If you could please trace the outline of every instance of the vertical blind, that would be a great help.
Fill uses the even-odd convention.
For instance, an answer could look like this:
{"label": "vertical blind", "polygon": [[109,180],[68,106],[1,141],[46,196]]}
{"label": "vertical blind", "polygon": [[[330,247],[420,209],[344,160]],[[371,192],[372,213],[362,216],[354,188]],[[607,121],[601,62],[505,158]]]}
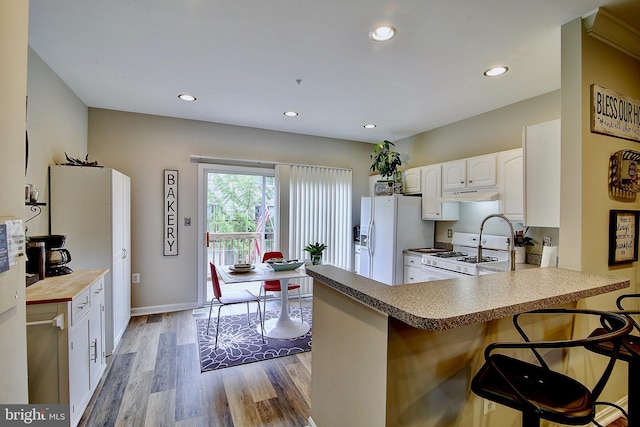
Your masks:
{"label": "vertical blind", "polygon": [[317,242],[326,244],[327,248],[324,253],[323,262],[345,269],[351,269],[351,247],[352,235],[351,231],[352,201],[352,171],[348,170],[309,166],[291,165],[289,177],[289,213],[288,242],[289,252],[295,254],[303,254],[303,248],[308,244]]}

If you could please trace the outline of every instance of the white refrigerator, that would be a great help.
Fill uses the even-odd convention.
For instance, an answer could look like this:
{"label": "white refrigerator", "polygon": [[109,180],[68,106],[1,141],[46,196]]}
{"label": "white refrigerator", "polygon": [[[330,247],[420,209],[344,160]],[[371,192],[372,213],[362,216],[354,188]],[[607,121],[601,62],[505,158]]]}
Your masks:
{"label": "white refrigerator", "polygon": [[403,284],[403,250],[415,248],[428,248],[433,247],[434,239],[434,222],[422,220],[421,209],[421,197],[394,195],[393,196],[363,197],[361,201],[360,261],[358,274],[389,285]]}

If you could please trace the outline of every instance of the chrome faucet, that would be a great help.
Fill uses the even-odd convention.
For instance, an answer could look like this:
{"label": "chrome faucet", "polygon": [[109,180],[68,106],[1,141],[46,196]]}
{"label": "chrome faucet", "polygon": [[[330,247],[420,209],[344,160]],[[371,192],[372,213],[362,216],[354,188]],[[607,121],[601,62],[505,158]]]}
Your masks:
{"label": "chrome faucet", "polygon": [[515,254],[514,235],[515,235],[513,226],[511,222],[505,215],[501,214],[491,214],[484,218],[481,223],[480,230],[478,246],[477,251],[477,259],[479,263],[482,262],[482,237],[483,229],[485,222],[489,219],[493,217],[501,218],[509,225],[511,233],[510,238],[506,239],[509,244],[509,253],[510,271],[515,271]]}

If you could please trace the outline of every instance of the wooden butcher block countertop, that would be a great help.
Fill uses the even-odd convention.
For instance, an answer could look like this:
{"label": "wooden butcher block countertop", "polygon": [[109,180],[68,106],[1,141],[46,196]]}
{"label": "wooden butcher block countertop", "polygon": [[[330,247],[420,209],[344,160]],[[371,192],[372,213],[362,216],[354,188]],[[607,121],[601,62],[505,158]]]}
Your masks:
{"label": "wooden butcher block countertop", "polygon": [[97,270],[77,270],[70,274],[52,277],[48,277],[30,286],[26,290],[26,305],[62,302],[67,302],[71,301],[83,292],[83,290],[92,285],[102,278],[108,272],[107,268]]}

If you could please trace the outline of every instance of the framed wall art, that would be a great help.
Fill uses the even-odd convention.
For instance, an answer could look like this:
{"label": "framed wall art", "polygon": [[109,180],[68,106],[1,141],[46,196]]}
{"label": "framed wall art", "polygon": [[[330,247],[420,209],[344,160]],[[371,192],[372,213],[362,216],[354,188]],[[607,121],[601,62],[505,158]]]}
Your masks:
{"label": "framed wall art", "polygon": [[164,249],[164,256],[178,256],[178,170],[172,170],[164,169],[164,219],[163,223]]}
{"label": "framed wall art", "polygon": [[608,265],[615,265],[635,262],[638,261],[638,220],[640,211],[622,210],[611,210],[609,224],[609,256]]}

